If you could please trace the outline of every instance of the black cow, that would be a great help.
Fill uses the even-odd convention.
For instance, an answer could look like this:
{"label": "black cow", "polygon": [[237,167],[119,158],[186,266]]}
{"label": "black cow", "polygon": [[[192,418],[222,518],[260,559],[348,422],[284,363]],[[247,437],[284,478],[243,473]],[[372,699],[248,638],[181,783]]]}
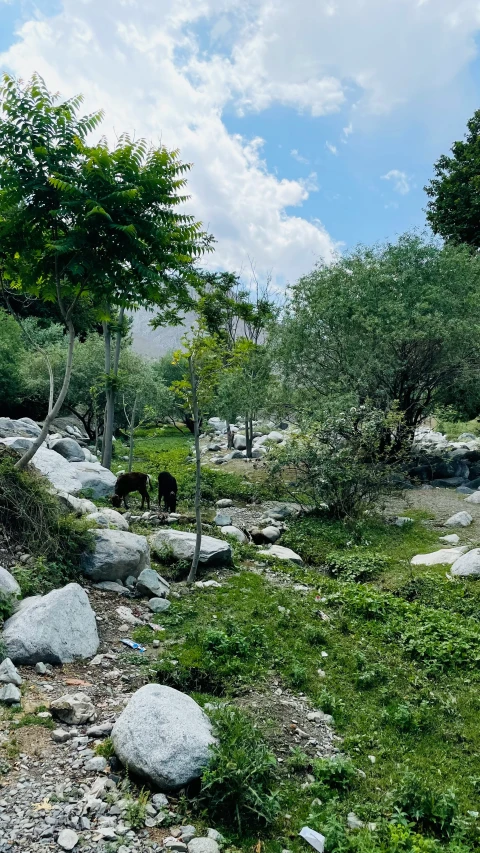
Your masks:
{"label": "black cow", "polygon": [[168,472],[164,471],[158,475],[158,499],[159,509],[161,509],[162,498],[164,501],[166,511],[171,512],[176,512],[178,486],[175,477]]}
{"label": "black cow", "polygon": [[150,478],[147,474],[136,472],[122,473],[117,479],[115,486],[115,493],[111,499],[112,506],[119,508],[123,500],[126,509],[129,509],[126,499],[127,495],[134,492],[139,492],[142,498],[141,508],[142,510],[146,499],[148,509],[150,509],[150,499],[148,494],[147,487],[151,489],[151,482]]}

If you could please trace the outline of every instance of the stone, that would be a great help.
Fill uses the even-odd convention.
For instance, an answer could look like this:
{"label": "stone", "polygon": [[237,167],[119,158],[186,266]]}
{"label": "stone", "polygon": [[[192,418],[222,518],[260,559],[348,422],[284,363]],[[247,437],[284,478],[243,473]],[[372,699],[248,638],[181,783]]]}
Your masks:
{"label": "stone", "polygon": [[208,717],[192,698],[172,688],[163,685],[149,684],[136,691],[115,724],[112,733],[112,739],[116,755],[131,772],[137,774],[164,791],[177,790],[200,777],[210,758],[210,746],[215,742]]}
{"label": "stone", "polygon": [[449,545],[456,546],[460,541],[460,537],[456,534],[450,534],[440,537],[439,536],[439,540],[444,543]]}
{"label": "stone", "polygon": [[35,672],[38,674],[43,675],[47,674],[47,666],[42,662],[40,661],[36,663],[35,668]]}
{"label": "stone", "polygon": [[464,546],[460,547],[447,549],[441,549],[432,553],[415,555],[411,560],[411,565],[427,566],[442,565],[442,564],[451,565],[464,553],[467,548]]}
{"label": "stone", "polygon": [[[161,557],[166,553],[176,560],[182,560],[191,561],[195,552],[196,534],[192,532],[164,529],[157,532],[148,538],[152,550]],[[199,563],[202,567],[208,567],[220,565],[230,565],[232,561],[232,548],[226,541],[202,535]]]}
{"label": "stone", "polygon": [[461,486],[456,489],[457,494],[458,493],[467,496],[471,495],[475,493],[475,490],[470,488],[467,486]]}
{"label": "stone", "polygon": [[279,539],[281,535],[281,531],[277,527],[273,526],[267,526],[261,531],[263,536],[267,543],[269,542],[273,544]]}
{"label": "stone", "polygon": [[59,454],[69,462],[81,462],[85,461],[85,455],[82,448],[74,438],[64,438],[54,442],[50,448]]}
{"label": "stone", "polygon": [[131,596],[130,590],[122,584],[116,583],[112,581],[104,581],[93,585],[95,588],[100,590],[112,592],[124,596]]}
{"label": "stone", "polygon": [[24,599],[20,604],[17,611],[5,622],[3,636],[7,654],[14,663],[34,665],[38,662],[57,664],[69,663],[77,659],[91,658],[96,654],[99,644],[95,615],[85,590],[75,582],[44,595]]}
{"label": "stone", "polygon": [[85,769],[89,772],[102,772],[106,769],[107,765],[107,760],[102,756],[95,756],[87,761],[85,764]]}
{"label": "stone", "polygon": [[9,596],[17,596],[21,595],[21,588],[13,575],[0,565],[0,593]]}
{"label": "stone", "polygon": [[21,699],[21,693],[18,687],[13,684],[9,683],[3,686],[0,690],[0,702],[9,705],[16,704],[20,703]]}
{"label": "stone", "polygon": [[148,608],[154,613],[160,613],[164,612],[169,609],[171,603],[168,599],[155,597],[149,600],[147,604]]}
{"label": "stone", "polygon": [[54,742],[62,743],[66,742],[72,738],[72,733],[66,730],[59,728],[52,731],[52,738]]}
{"label": "stone", "polygon": [[63,722],[69,725],[82,725],[92,720],[95,715],[95,709],[88,695],[80,692],[73,694],[66,694],[52,701],[50,705],[50,710],[54,716]]}
{"label": "stone", "polygon": [[81,485],[81,490],[86,491],[90,491],[93,498],[97,499],[111,496],[114,492],[115,483],[117,478],[112,472],[97,462],[73,462],[69,463]]}
{"label": "stone", "polygon": [[166,795],[162,793],[158,793],[153,796],[151,801],[155,809],[160,810],[163,808],[168,807],[169,803]]}
{"label": "stone", "polygon": [[65,492],[57,492],[57,497],[64,507],[69,511],[73,512],[79,516],[89,514],[93,514],[97,512],[97,508],[94,502],[83,498],[78,498]]}
{"label": "stone", "polygon": [[246,436],[239,433],[238,433],[234,436],[233,445],[236,451],[237,450],[241,451],[246,449]]}
{"label": "stone", "polygon": [[458,442],[465,441],[478,441],[480,437],[472,433],[466,432],[461,434],[458,438]]}
{"label": "stone", "polygon": [[[113,493],[116,479],[113,474],[98,463],[76,462],[69,462],[59,454],[43,445],[39,449],[30,463],[46,477],[57,491],[63,494],[74,495],[87,488],[92,488],[93,497],[102,497]],[[27,439],[12,438],[0,439],[0,442],[21,452],[32,443]],[[80,466],[90,466],[96,473],[96,480],[93,475],[91,470],[89,474],[90,482],[85,472]],[[106,484],[100,488],[93,488],[101,481]],[[106,483],[110,484],[108,489]]]}
{"label": "stone", "polygon": [[85,553],[81,559],[81,568],[84,574],[92,581],[111,581],[124,580],[131,575],[138,577],[143,570],[150,567],[150,552],[148,543],[146,538],[123,530],[102,529],[93,531],[95,546],[93,553]]}
{"label": "stone", "polygon": [[79,837],[76,832],[72,830],[67,828],[68,829],[62,829],[59,835],[57,840],[58,846],[64,850],[69,851],[73,850],[79,841]]}
{"label": "stone", "polygon": [[6,417],[0,417],[0,437],[22,436],[32,438],[36,438],[40,435],[41,429],[36,422],[29,418],[13,419]]}
{"label": "stone", "polygon": [[219,509],[223,509],[228,508],[233,506],[233,502],[231,499],[225,498],[224,499],[217,500],[216,505]]}
{"label": "stone", "polygon": [[248,538],[244,532],[236,526],[232,525],[229,525],[221,527],[221,534],[226,535],[232,536],[238,540],[242,544],[248,542]]}
{"label": "stone", "polygon": [[259,553],[264,556],[273,557],[279,560],[288,560],[297,564],[302,565],[303,561],[301,557],[292,550],[283,546],[275,545],[271,545],[268,549],[260,550]]}
{"label": "stone", "polygon": [[87,520],[94,522],[97,527],[123,530],[127,531],[129,530],[129,526],[128,522],[121,513],[109,508],[103,508],[87,515]]}
{"label": "stone", "polygon": [[222,527],[231,525],[232,521],[231,516],[225,513],[219,512],[215,515],[214,522],[218,527]]}
{"label": "stone", "polygon": [[196,836],[196,828],[192,825],[188,825],[184,826],[180,826],[180,830],[181,836],[182,841],[188,845],[191,840]]}
{"label": "stone", "polygon": [[220,849],[217,841],[212,838],[206,837],[200,837],[198,838],[194,838],[188,845],[188,853],[220,853]]}
{"label": "stone", "polygon": [[9,684],[13,684],[20,688],[22,683],[22,679],[12,661],[6,657],[0,665],[0,683]]}
{"label": "stone", "polygon": [[131,575],[127,577],[125,581],[125,585],[130,591],[134,591],[134,590],[136,586],[137,579],[132,575]]}
{"label": "stone", "polygon": [[223,835],[217,830],[213,828],[209,828],[207,831],[207,837],[212,839],[216,841],[220,846],[225,843],[225,839]]}
{"label": "stone", "polygon": [[113,727],[113,722],[106,722],[91,726],[87,730],[87,736],[95,738],[104,738],[110,735]]}
{"label": "stone", "polygon": [[244,452],[236,449],[236,450],[231,451],[229,454],[222,458],[222,462],[239,459],[243,459],[244,457]]}
{"label": "stone", "polygon": [[480,577],[480,548],[475,548],[457,559],[453,564],[451,570],[451,575],[455,577]]}
{"label": "stone", "polygon": [[398,527],[402,527],[413,523],[413,519],[409,517],[401,517],[401,516],[396,518],[394,524]]}
{"label": "stone", "polygon": [[451,527],[466,527],[470,525],[473,521],[472,517],[469,513],[464,511],[460,511],[449,518],[444,524],[444,526]]}
{"label": "stone", "polygon": [[141,595],[146,595],[161,598],[167,596],[170,590],[170,584],[153,569],[144,569],[138,577],[136,585],[136,592]]}
{"label": "stone", "polygon": [[122,622],[132,625],[136,626],[144,624],[142,619],[135,616],[130,608],[123,606],[116,608],[116,613]]}
{"label": "stone", "polygon": [[480,491],[475,491],[467,497],[465,498],[465,502],[473,504],[480,504]]}
{"label": "stone", "polygon": [[273,431],[266,436],[266,439],[271,442],[277,443],[277,444],[283,441],[284,440],[284,436],[281,432]]}

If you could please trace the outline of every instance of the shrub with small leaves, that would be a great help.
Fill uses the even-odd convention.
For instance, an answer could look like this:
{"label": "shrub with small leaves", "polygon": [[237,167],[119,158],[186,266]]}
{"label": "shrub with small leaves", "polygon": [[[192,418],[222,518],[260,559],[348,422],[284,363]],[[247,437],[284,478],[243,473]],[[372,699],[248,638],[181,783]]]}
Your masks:
{"label": "shrub with small leaves", "polygon": [[339,756],[334,758],[318,759],[313,762],[313,774],[316,781],[333,790],[344,793],[352,787],[357,777],[357,771],[350,759]]}

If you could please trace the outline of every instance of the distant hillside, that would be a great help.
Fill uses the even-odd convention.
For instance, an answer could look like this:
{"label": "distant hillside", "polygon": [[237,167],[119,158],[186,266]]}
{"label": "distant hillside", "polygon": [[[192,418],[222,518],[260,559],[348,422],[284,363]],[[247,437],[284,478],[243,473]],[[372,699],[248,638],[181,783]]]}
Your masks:
{"label": "distant hillside", "polygon": [[153,358],[159,357],[175,349],[179,348],[183,336],[190,328],[194,321],[194,314],[186,314],[184,325],[173,327],[160,328],[155,330],[150,327],[149,322],[154,315],[143,308],[133,315],[133,324],[132,328],[133,340],[133,347],[135,351],[142,355]]}

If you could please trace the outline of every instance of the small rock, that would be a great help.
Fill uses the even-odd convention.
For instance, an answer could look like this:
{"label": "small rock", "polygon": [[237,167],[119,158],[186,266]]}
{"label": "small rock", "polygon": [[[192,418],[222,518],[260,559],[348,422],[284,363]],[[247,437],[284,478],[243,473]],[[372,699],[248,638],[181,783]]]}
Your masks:
{"label": "small rock", "polygon": [[455,546],[460,542],[460,537],[456,534],[450,534],[445,536],[439,537],[439,541],[443,542],[442,543],[450,545]]}
{"label": "small rock", "polygon": [[229,508],[229,507],[233,506],[233,501],[230,499],[221,499],[217,501],[216,506],[221,509]]}
{"label": "small rock", "polygon": [[209,828],[207,831],[207,837],[217,842],[217,844],[221,846],[225,843],[225,838],[220,832],[213,828]]}
{"label": "small rock", "polygon": [[0,566],[0,592],[1,592],[9,596],[19,596],[21,593],[21,589],[18,583],[11,573],[7,571],[4,567]]}
{"label": "small rock", "polygon": [[103,738],[109,736],[113,728],[113,723],[109,722],[105,722],[97,725],[92,726],[87,729],[87,736],[95,738]]}
{"label": "small rock", "polygon": [[303,566],[303,561],[301,557],[292,550],[283,546],[273,545],[267,549],[261,550],[258,552],[263,556],[268,556],[280,560],[287,560]]}
{"label": "small rock", "polygon": [[72,850],[77,844],[79,840],[79,836],[71,829],[63,829],[60,833],[57,840],[58,845],[64,850],[68,851]]}
{"label": "small rock", "polygon": [[466,527],[470,525],[473,521],[472,517],[467,511],[462,511],[457,513],[452,516],[445,522],[444,526],[451,527]]}
{"label": "small rock", "polygon": [[59,728],[52,731],[52,737],[53,741],[58,743],[62,743],[66,742],[72,738],[72,734],[68,731]]}
{"label": "small rock", "polygon": [[42,712],[41,712],[36,715],[39,719],[50,719],[52,718],[52,714],[50,712],[46,711]]}
{"label": "small rock", "polygon": [[435,552],[417,555],[412,558],[411,565],[431,566],[438,565],[451,565],[459,559],[465,551],[467,547],[461,547],[446,549],[441,549]]}
{"label": "small rock", "polygon": [[165,794],[159,793],[153,796],[151,801],[154,807],[158,810],[168,806],[168,800]]}
{"label": "small rock", "polygon": [[131,610],[131,609],[125,606],[117,607],[115,613],[120,617],[120,619],[124,622],[130,625],[138,626],[143,624],[143,620],[135,616]]}
{"label": "small rock", "polygon": [[216,581],[212,580],[207,580],[209,581],[196,581],[194,585],[195,585],[195,587],[200,589],[207,588],[221,588],[222,585]]}
{"label": "small rock", "polygon": [[0,683],[11,684],[15,684],[18,688],[22,683],[22,679],[16,668],[13,663],[8,657],[0,665]]}
{"label": "small rock", "polygon": [[241,529],[233,525],[228,525],[220,528],[223,535],[229,535],[234,537],[242,544],[247,543],[248,539]]}
{"label": "small rock", "polygon": [[413,519],[409,517],[400,517],[402,516],[395,518],[395,525],[399,527],[402,527],[413,523]]}
{"label": "small rock", "polygon": [[95,715],[95,709],[88,695],[79,692],[75,694],[66,694],[51,703],[50,708],[54,715],[63,722],[70,725],[80,725],[91,721]]}
{"label": "small rock", "polygon": [[130,596],[130,591],[127,587],[122,584],[117,583],[112,581],[104,581],[93,585],[95,588],[103,591],[112,592],[124,596]]}
{"label": "small rock", "polygon": [[218,512],[215,516],[214,523],[219,527],[223,527],[232,525],[232,520],[230,516],[225,513]]}
{"label": "small rock", "polygon": [[169,609],[171,602],[164,598],[153,597],[148,601],[147,605],[150,610],[155,613],[160,613],[165,611]]}
{"label": "small rock", "polygon": [[43,675],[47,674],[47,666],[42,662],[37,662],[35,666],[35,672],[38,674]]}
{"label": "small rock", "polygon": [[165,850],[174,851],[174,853],[187,853],[188,848],[186,844],[171,836],[164,839],[163,845]]}
{"label": "small rock", "polygon": [[188,845],[188,853],[220,853],[220,849],[217,841],[210,837],[202,837],[198,838],[194,838]]}
{"label": "small rock", "polygon": [[140,595],[145,595],[162,598],[166,597],[170,590],[170,584],[155,571],[156,570],[146,568],[142,571],[138,578],[136,585],[136,593]]}
{"label": "small rock", "polygon": [[85,763],[85,769],[90,772],[102,772],[106,769],[107,765],[107,760],[102,756],[96,756]]}
{"label": "small rock", "polygon": [[0,702],[3,702],[4,704],[11,705],[20,703],[21,699],[21,694],[19,688],[13,684],[9,683],[0,689]]}
{"label": "small rock", "polygon": [[180,826],[181,837],[182,841],[188,845],[190,841],[194,839],[196,835],[196,828],[192,825],[187,825],[185,826]]}

